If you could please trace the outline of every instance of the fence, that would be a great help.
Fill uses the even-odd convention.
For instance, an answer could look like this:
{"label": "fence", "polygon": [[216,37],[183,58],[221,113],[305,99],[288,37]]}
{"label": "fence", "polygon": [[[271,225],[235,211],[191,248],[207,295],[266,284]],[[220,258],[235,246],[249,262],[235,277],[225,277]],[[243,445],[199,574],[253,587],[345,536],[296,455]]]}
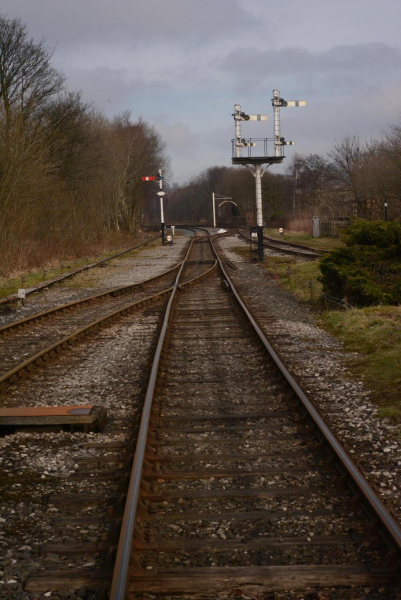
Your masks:
{"label": "fence", "polygon": [[312,218],[313,237],[339,237],[340,233],[340,229],[345,227],[350,224],[350,219],[346,217],[337,219],[322,219],[316,216]]}

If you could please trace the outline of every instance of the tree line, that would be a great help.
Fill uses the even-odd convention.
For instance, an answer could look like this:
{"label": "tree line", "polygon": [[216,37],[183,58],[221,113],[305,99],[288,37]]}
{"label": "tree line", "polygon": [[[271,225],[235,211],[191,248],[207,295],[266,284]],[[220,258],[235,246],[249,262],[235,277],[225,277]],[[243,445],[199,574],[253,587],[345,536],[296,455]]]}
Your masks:
{"label": "tree line", "polygon": [[83,101],[80,93],[68,91],[63,74],[52,66],[52,50],[43,39],[37,43],[31,38],[24,23],[18,19],[10,19],[0,15],[0,274],[6,275],[15,269],[43,265],[51,258],[81,255],[109,238],[133,233],[141,224],[146,200],[152,190],[142,184],[141,176],[153,173],[160,167],[168,171],[169,163],[164,144],[155,129],[141,119],[133,121],[128,112],[109,119],[92,105]]}
{"label": "tree line", "polygon": [[[310,221],[313,215],[330,218],[347,217],[374,220],[384,219],[386,202],[388,207],[388,217],[392,220],[401,220],[401,125],[395,124],[381,137],[363,141],[356,135],[346,137],[334,143],[330,152],[325,157],[314,153],[307,156],[296,155],[290,162],[284,175],[267,170],[262,180],[262,189],[264,216],[268,224]],[[206,170],[186,184],[173,190],[169,195],[169,217],[176,222],[212,224],[212,192],[233,198],[239,207],[241,218],[236,215],[236,210],[227,204],[221,207],[219,218],[221,224],[245,223],[246,218],[255,220],[255,179],[247,167],[213,167]]]}

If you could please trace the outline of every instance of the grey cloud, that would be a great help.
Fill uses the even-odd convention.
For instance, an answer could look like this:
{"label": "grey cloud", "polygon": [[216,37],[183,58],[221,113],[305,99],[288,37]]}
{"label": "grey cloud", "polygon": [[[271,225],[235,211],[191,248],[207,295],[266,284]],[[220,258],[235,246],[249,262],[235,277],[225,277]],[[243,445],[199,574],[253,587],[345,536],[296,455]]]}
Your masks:
{"label": "grey cloud", "polygon": [[83,99],[88,102],[95,101],[97,106],[104,112],[110,115],[122,110],[130,110],[132,107],[132,99],[138,94],[144,94],[151,93],[164,94],[172,91],[172,87],[169,83],[157,81],[149,82],[144,81],[140,78],[132,78],[132,76],[127,70],[119,69],[113,69],[106,66],[91,69],[69,68],[67,74],[68,89],[82,91]]}
{"label": "grey cloud", "polygon": [[87,0],[36,0],[32,1],[20,0],[2,0],[1,11],[10,17],[21,16],[28,24],[30,31],[36,36],[57,40],[61,47],[91,41],[103,41],[112,39],[116,42],[126,40],[133,44],[154,39],[181,41],[188,39],[193,43],[198,38],[202,40],[215,36],[238,31],[248,27],[257,26],[258,21],[243,9],[236,0],[205,0],[199,1],[177,0]]}
{"label": "grey cloud", "polygon": [[249,135],[272,135],[271,88],[278,87],[286,99],[307,99],[307,108],[282,111],[282,133],[288,139],[296,139],[295,150],[289,147],[288,154],[322,151],[330,147],[334,138],[351,132],[364,136],[375,135],[397,118],[401,107],[401,69],[399,33],[400,0],[386,0],[380,6],[376,0],[323,2],[319,0],[287,0],[279,4],[261,0],[67,0],[0,0],[0,11],[10,17],[21,17],[36,40],[45,36],[51,45],[58,43],[53,62],[67,74],[69,89],[82,89],[84,97],[110,115],[131,108],[134,119],[140,114],[162,134],[171,155],[176,179],[182,180],[213,164],[230,164],[233,131],[232,106],[238,100],[245,110],[269,113],[268,127],[259,131],[260,124],[249,124]]}
{"label": "grey cloud", "polygon": [[238,48],[229,53],[224,59],[216,61],[221,70],[228,71],[237,76],[244,76],[248,79],[262,74],[280,74],[280,76],[298,76],[333,73],[353,73],[364,72],[387,73],[393,71],[401,71],[401,53],[399,48],[377,42],[356,45],[338,46],[321,53],[314,53],[302,48],[290,48],[279,50],[268,50],[262,51],[257,48]]}
{"label": "grey cloud", "polygon": [[194,160],[198,158],[199,148],[199,137],[189,126],[179,122],[171,124],[161,117],[162,118],[157,119],[157,126],[155,123],[155,126],[165,142],[167,143],[169,151],[173,158],[180,160]]}

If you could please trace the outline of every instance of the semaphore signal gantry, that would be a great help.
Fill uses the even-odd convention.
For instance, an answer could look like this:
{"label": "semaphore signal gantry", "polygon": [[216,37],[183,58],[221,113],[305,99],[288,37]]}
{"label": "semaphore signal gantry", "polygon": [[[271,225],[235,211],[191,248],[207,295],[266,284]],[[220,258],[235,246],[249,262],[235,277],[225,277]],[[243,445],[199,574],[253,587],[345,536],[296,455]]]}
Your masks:
{"label": "semaphore signal gantry", "polygon": [[[240,104],[235,104],[233,114],[235,126],[235,137],[232,141],[232,163],[246,166],[250,169],[256,180],[256,202],[258,245],[258,256],[259,260],[263,260],[263,223],[262,200],[261,179],[270,165],[282,163],[285,157],[284,152],[284,147],[288,145],[294,145],[295,141],[287,141],[281,136],[280,109],[286,107],[301,107],[306,106],[306,101],[302,100],[287,101],[281,98],[278,90],[274,88],[272,102],[274,118],[274,138],[243,138],[241,134],[241,125],[242,121],[268,121],[268,116],[264,114],[256,114],[248,115],[242,111]],[[273,145],[274,153],[269,155],[269,148]],[[241,153],[246,149],[246,157]],[[266,165],[265,169],[261,170],[262,165]],[[257,151],[252,149],[257,147]]]}

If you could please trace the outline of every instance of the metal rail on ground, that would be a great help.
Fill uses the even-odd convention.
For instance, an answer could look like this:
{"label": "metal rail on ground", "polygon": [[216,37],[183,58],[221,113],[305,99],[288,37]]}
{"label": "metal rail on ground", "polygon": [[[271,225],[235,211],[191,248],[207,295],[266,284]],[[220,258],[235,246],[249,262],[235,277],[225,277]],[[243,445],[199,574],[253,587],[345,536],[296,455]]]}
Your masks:
{"label": "metal rail on ground", "polygon": [[[49,280],[26,290],[25,295],[28,295],[39,292],[53,285],[61,282],[76,275],[96,267],[118,257],[131,252],[159,238],[155,236],[140,244],[134,246],[128,249],[96,262],[74,270],[71,272]],[[18,299],[17,294],[12,294],[8,296],[0,299],[0,304],[7,304]]]}
{"label": "metal rail on ground", "polygon": [[[165,341],[167,329],[177,291],[179,287],[184,265],[190,253],[195,238],[193,238],[186,257],[178,273],[166,310],[161,331],[155,353],[146,393],[131,476],[125,507],[113,576],[110,600],[115,600],[125,598],[126,590],[128,583],[130,562],[134,531],[141,488],[141,484],[149,426],[159,367]],[[212,268],[198,278],[193,279],[181,285],[190,285],[214,271],[217,265],[217,260]]]}
{"label": "metal rail on ground", "polygon": [[12,322],[0,327],[0,335],[3,333],[8,332],[21,326],[27,325],[48,316],[68,310],[109,296],[115,296],[124,294],[163,278],[171,273],[180,267],[183,261],[179,261],[175,266],[160,274],[151,278],[146,279],[136,283],[111,289],[105,292],[98,293],[79,300],[61,305],[16,321]]}
{"label": "metal rail on ground", "polygon": [[369,506],[372,512],[385,529],[397,551],[401,554],[401,530],[400,526],[391,515],[353,462],[329,427],[285,366],[269,342],[231,280],[223,265],[222,261],[216,252],[217,259],[222,273],[226,279],[231,290],[241,308],[276,365],[296,396],[301,401],[309,416],[348,475],[357,489]]}
{"label": "metal rail on ground", "polygon": [[[39,366],[50,357],[64,350],[85,337],[95,330],[114,321],[120,316],[135,311],[168,295],[173,288],[169,287],[157,294],[138,300],[119,309],[109,313],[62,338],[28,358],[0,377],[0,391],[4,391],[8,386],[35,369],[35,366]],[[6,325],[0,328],[0,334],[8,335],[15,329],[26,326],[36,321],[55,314],[78,307],[109,296],[121,295],[150,284],[167,276],[182,267],[184,261],[180,261],[172,268],[158,275],[131,285],[116,288],[70,303],[41,312],[26,318]]]}
{"label": "metal rail on ground", "polygon": [[[227,273],[208,232],[209,238],[224,281],[256,334],[294,394],[300,401],[318,433],[319,438],[323,439],[341,466],[341,471],[346,473],[357,496],[361,497],[376,521],[387,542],[399,557],[401,549],[401,529],[374,492],[334,435],[276,353],[238,292]],[[122,600],[126,598],[136,519],[138,515],[145,456],[154,397],[157,385],[157,374],[163,352],[168,325],[173,313],[174,301],[176,297],[183,265],[176,279],[176,284],[169,301],[155,355],[148,385],[137,443],[129,490],[126,502],[113,578],[110,600]]]}
{"label": "metal rail on ground", "polygon": [[[307,260],[315,260],[321,257],[318,252],[310,248],[304,251],[295,249],[289,246],[286,242],[278,241],[273,243],[268,241],[267,242],[265,236],[263,239],[263,246],[282,253],[291,255],[301,257]],[[238,234],[247,241],[253,244],[257,244],[257,240],[252,240],[247,236],[242,231],[238,229]]]}

